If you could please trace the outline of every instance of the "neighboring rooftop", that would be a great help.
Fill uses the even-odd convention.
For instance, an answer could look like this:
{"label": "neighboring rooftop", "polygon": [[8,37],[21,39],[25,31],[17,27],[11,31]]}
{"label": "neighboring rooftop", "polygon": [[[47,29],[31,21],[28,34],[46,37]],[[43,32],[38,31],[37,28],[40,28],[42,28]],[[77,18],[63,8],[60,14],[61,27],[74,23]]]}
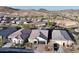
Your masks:
{"label": "neighboring rooftop", "polygon": [[22,39],[25,39],[29,37],[31,32],[31,30],[29,29],[24,29],[20,32],[23,34],[20,35]]}
{"label": "neighboring rooftop", "polygon": [[42,30],[38,29],[40,30],[32,30],[32,34],[31,32],[29,39],[34,39],[38,37],[39,37],[43,38],[47,40],[48,38],[48,30]]}
{"label": "neighboring rooftop", "polygon": [[8,38],[12,38],[19,37],[19,36],[23,39],[25,39],[30,35],[31,31],[30,29],[19,29],[19,30],[15,32],[8,36]]}
{"label": "neighboring rooftop", "polygon": [[6,38],[6,37],[16,31],[17,31],[17,29],[13,27],[11,27],[4,29],[0,30],[0,35]]}
{"label": "neighboring rooftop", "polygon": [[66,30],[53,30],[52,33],[52,39],[55,40],[72,40],[70,36]]}
{"label": "neighboring rooftop", "polygon": [[17,35],[21,35],[21,31],[24,29],[19,29],[19,30],[15,32],[8,36],[8,38],[13,38],[19,36]]}

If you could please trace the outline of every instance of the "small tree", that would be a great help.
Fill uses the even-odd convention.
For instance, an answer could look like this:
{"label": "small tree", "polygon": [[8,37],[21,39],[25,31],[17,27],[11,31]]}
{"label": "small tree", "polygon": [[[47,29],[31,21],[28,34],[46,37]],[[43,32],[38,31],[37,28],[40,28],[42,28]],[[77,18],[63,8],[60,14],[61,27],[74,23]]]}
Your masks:
{"label": "small tree", "polygon": [[48,27],[52,27],[53,23],[49,20],[48,21]]}
{"label": "small tree", "polygon": [[31,24],[20,24],[19,26],[23,28],[29,28],[27,29],[32,28],[37,28],[37,27]]}
{"label": "small tree", "polygon": [[7,24],[8,23],[12,20],[11,19],[10,17],[6,17]]}

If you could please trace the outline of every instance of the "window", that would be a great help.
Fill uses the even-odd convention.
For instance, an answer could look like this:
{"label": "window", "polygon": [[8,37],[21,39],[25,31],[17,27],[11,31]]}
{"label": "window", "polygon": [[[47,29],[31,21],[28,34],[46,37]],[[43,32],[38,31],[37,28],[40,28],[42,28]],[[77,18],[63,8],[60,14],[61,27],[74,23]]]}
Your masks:
{"label": "window", "polygon": [[67,46],[68,47],[69,47],[68,43]]}
{"label": "window", "polygon": [[63,46],[65,46],[65,43],[63,43]]}

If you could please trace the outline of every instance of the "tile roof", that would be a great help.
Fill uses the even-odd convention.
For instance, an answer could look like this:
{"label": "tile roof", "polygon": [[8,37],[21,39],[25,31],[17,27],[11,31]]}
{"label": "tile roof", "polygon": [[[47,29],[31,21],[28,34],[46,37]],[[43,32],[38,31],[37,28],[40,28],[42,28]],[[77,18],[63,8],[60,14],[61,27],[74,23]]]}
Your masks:
{"label": "tile roof", "polygon": [[52,39],[55,40],[72,40],[70,36],[69,35],[66,30],[53,30],[52,33]]}
{"label": "tile roof", "polygon": [[29,39],[34,39],[38,37],[45,38],[43,39],[48,39],[48,30],[40,30],[36,29],[38,30],[32,30],[31,34],[30,35]]}
{"label": "tile roof", "polygon": [[15,32],[8,36],[8,38],[14,38],[18,36],[19,35],[21,35],[21,31],[24,29],[19,29],[19,30]]}

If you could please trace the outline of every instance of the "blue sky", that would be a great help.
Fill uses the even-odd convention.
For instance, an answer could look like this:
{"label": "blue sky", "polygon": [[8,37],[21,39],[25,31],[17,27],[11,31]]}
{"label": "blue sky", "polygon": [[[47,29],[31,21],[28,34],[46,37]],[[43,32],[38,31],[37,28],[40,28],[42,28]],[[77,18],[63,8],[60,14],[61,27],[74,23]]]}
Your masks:
{"label": "blue sky", "polygon": [[79,9],[79,6],[9,6],[11,7],[19,9],[34,9],[39,10],[37,9],[43,8],[49,10],[58,10],[71,9]]}

